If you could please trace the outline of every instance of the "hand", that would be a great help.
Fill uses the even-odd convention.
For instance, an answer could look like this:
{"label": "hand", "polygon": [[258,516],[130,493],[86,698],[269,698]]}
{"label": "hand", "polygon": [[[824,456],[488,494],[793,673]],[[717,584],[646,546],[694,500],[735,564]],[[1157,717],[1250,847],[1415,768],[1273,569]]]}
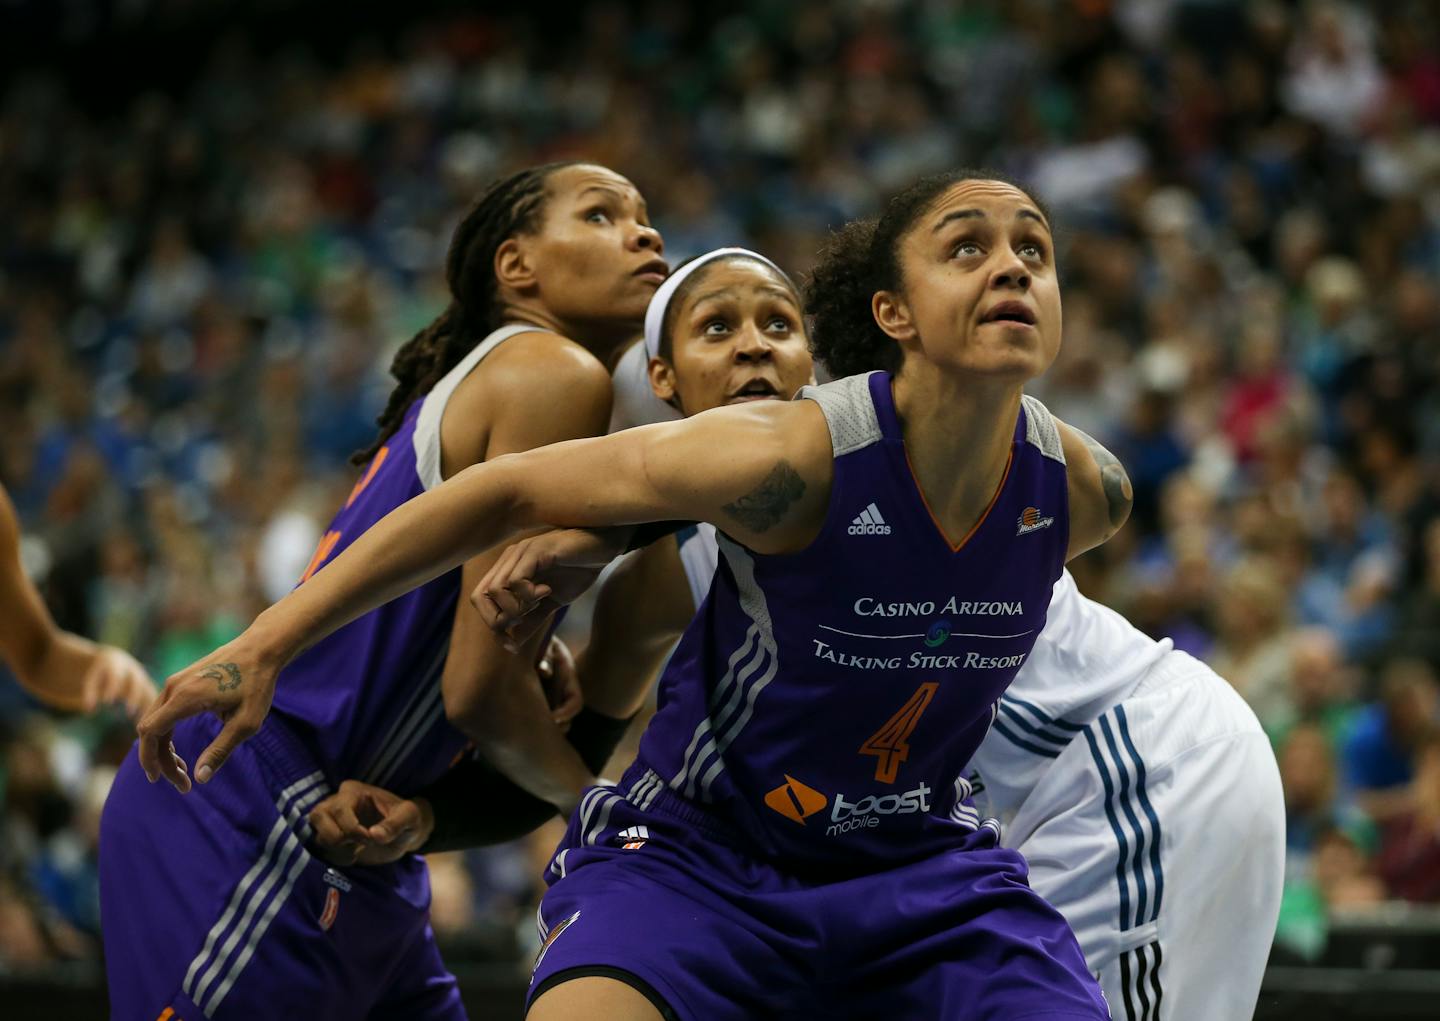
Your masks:
{"label": "hand", "polygon": [[555,723],[565,729],[582,707],[583,699],[574,657],[564,642],[557,637],[552,636],[536,665],[536,669]]}
{"label": "hand", "polygon": [[629,528],[599,530],[565,529],[546,532],[515,543],[508,547],[470,596],[488,626],[504,637],[506,648],[513,652],[544,626],[551,612],[572,602],[592,585],[604,567],[622,552]]}
{"label": "hand", "polygon": [[158,692],[155,685],[142,665],[126,652],[118,648],[102,645],[97,647],[93,662],[83,678],[81,687],[83,712],[92,712],[102,705],[116,705],[124,708],[131,720],[137,719],[157,698]]}
{"label": "hand", "polygon": [[225,723],[221,731],[197,759],[195,779],[206,784],[238,745],[256,733],[269,712],[278,672],[287,659],[266,651],[268,644],[254,635],[255,626],[208,656],[171,676],[158,700],[138,723],[140,762],[152,784],[162,775],[183,794],[192,788],[184,760],[174,750],[172,739],[176,724],[208,710]]}
{"label": "hand", "polygon": [[422,798],[404,799],[387,790],[354,780],[345,780],[336,793],[323,800],[310,811],[309,819],[314,831],[314,842],[322,857],[336,865],[381,865],[393,862],[423,846],[433,830],[434,816],[428,801]]}

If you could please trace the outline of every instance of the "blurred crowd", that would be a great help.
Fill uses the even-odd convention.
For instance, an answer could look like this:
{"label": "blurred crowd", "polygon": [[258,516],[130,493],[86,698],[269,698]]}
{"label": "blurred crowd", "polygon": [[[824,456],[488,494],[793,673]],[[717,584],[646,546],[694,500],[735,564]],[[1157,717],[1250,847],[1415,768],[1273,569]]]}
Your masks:
{"label": "blurred crowd", "polygon": [[[179,89],[134,91],[118,116],[92,112],[55,72],[11,75],[0,94],[0,475],[26,525],[25,559],[61,626],[133,650],[160,680],[227,639],[300,576],[328,517],[353,481],[346,457],[369,442],[386,393],[389,354],[444,306],[443,251],[465,206],[494,175],[543,159],[583,154],[627,174],[643,190],[672,262],[721,244],[750,243],[802,275],[825,232],[923,173],[963,165],[991,165],[1032,183],[1059,223],[1066,326],[1061,358],[1035,390],[1059,416],[1096,435],[1124,460],[1136,487],[1136,514],[1120,536],[1073,567],[1084,590],[1214,665],[1250,702],[1276,745],[1289,813],[1288,879],[1278,944],[1297,959],[1320,957],[1331,917],[1387,900],[1440,903],[1440,11],[1423,2],[1072,0],[666,3],[584,5],[573,19],[445,13],[378,41],[354,25],[343,57],[253,44],[242,28],[215,38],[197,76]],[[61,720],[41,713],[0,676],[0,973],[96,953],[95,847],[99,806],[131,732],[123,719]],[[436,929],[495,948],[522,946],[550,829],[526,845],[435,859]]]}

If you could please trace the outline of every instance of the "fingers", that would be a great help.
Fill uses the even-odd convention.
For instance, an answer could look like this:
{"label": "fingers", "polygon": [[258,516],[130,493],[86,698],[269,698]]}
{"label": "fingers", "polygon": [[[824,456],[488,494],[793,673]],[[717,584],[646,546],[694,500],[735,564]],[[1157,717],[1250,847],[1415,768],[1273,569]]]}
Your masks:
{"label": "fingers", "polygon": [[198,758],[195,776],[197,781],[202,784],[207,783],[224,764],[236,747],[259,730],[259,721],[254,720],[242,710],[231,716],[225,723],[221,731]]}
{"label": "fingers", "polygon": [[333,802],[337,796],[332,796],[312,809],[309,818],[314,834],[314,842],[325,858],[333,864],[342,865],[354,864],[361,848],[357,842],[348,839],[336,815]]}
{"label": "fingers", "polygon": [[419,810],[413,801],[395,798],[392,803],[383,806],[384,813],[382,819],[368,828],[368,838],[377,844],[387,847],[406,842],[419,826],[420,820]]}

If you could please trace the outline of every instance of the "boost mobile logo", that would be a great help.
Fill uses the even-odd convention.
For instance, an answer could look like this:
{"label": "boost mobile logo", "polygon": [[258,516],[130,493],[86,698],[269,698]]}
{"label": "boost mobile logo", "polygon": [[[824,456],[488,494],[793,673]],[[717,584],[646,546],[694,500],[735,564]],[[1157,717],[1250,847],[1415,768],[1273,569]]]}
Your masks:
{"label": "boost mobile logo", "polygon": [[784,784],[765,795],[764,803],[773,810],[785,817],[803,826],[806,818],[824,809],[829,801],[826,796],[786,774]]}
{"label": "boost mobile logo", "polygon": [[876,504],[872,502],[858,515],[854,519],[848,529],[849,535],[888,535],[892,533],[892,529],[884,520]]}

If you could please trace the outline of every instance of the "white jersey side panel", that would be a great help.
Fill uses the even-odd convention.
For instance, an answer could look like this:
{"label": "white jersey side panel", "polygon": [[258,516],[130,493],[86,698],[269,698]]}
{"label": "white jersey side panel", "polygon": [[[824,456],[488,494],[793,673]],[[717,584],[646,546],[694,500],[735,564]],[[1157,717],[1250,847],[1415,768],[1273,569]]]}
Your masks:
{"label": "white jersey side panel", "polygon": [[1115,611],[1082,595],[1067,569],[1054,585],[1046,623],[1025,665],[1002,698],[994,726],[971,764],[984,788],[976,793],[990,814],[1007,822],[1063,748],[1099,715],[1127,697],[1156,664],[1174,648],[1170,639],[1153,640]]}

